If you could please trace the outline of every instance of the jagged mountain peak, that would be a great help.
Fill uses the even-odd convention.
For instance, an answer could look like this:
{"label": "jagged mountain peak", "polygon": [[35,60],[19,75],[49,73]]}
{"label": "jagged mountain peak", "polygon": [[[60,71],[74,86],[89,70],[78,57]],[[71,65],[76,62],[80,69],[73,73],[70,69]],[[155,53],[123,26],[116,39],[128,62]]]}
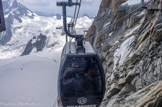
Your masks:
{"label": "jagged mountain peak", "polygon": [[18,0],[2,0],[4,13],[5,17],[6,27],[7,28],[6,31],[0,34],[0,43],[1,45],[5,45],[8,41],[9,42],[12,37],[12,35],[13,31],[11,29],[12,25],[15,20],[19,22],[20,23],[22,23],[22,17],[34,18],[35,14],[29,9],[20,3],[16,1]]}
{"label": "jagged mountain peak", "polygon": [[10,15],[11,14],[15,16],[25,16],[23,15],[30,17],[32,17],[34,15],[32,11],[20,3],[16,1],[18,0],[4,0],[2,1],[3,3],[4,13],[6,17]]}
{"label": "jagged mountain peak", "polygon": [[59,20],[61,20],[61,16],[58,12],[56,15],[56,18]]}
{"label": "jagged mountain peak", "polygon": [[92,18],[87,14],[83,14],[82,17],[88,17],[90,19]]}
{"label": "jagged mountain peak", "polygon": [[18,5],[17,0],[2,0],[3,3],[4,13],[7,14],[13,9],[18,7]]}
{"label": "jagged mountain peak", "polygon": [[15,3],[17,3],[17,0],[2,0],[3,3],[7,3],[10,7]]}

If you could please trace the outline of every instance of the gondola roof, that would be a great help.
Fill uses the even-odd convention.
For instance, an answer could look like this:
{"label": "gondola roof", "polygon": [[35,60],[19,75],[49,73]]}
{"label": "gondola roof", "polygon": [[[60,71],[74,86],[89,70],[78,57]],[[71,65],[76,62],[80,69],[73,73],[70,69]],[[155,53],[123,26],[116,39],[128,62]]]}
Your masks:
{"label": "gondola roof", "polygon": [[[70,42],[72,43],[67,42],[65,45],[64,50],[65,48],[64,52],[65,50],[65,54],[83,54],[84,53],[78,53],[77,50],[77,49],[76,45],[77,47],[76,42]],[[95,54],[96,54],[90,43],[86,41],[85,43],[84,41],[84,45],[83,43],[85,50],[84,54]]]}

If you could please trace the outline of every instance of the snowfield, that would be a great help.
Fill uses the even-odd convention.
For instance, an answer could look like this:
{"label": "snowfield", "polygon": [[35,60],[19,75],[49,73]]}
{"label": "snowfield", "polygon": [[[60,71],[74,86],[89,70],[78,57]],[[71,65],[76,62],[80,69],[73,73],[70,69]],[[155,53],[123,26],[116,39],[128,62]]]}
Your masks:
{"label": "snowfield", "polygon": [[117,65],[118,62],[120,64],[118,65],[123,65],[123,63],[127,60],[125,59],[129,58],[129,54],[131,53],[132,49],[130,46],[135,40],[135,36],[134,35],[130,37],[123,42],[120,48],[116,49],[114,55],[114,71]]}
{"label": "snowfield", "polygon": [[0,62],[0,85],[1,83],[0,92],[0,107],[49,107],[53,107],[54,104],[56,104],[57,90],[57,79],[59,67],[60,59],[61,52],[62,48],[61,46],[57,46],[56,49],[47,49],[41,52],[37,53],[32,52],[32,55],[23,56],[14,58],[6,59],[1,59]]}
{"label": "snowfield", "polygon": [[17,107],[27,107],[31,106],[38,107],[52,107],[55,101],[57,94],[57,83],[58,65],[59,63],[47,58],[38,57],[34,56],[24,56],[26,57],[22,57],[4,60],[0,60],[0,85],[1,83],[0,92],[0,107],[10,107],[16,106]]}

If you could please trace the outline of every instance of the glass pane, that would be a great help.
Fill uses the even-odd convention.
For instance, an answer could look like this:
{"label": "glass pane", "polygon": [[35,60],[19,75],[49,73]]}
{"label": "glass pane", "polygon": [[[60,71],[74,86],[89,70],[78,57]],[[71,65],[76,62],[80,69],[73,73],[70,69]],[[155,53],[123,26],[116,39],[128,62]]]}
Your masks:
{"label": "glass pane", "polygon": [[64,71],[63,76],[63,81],[62,86],[63,84],[63,89],[64,96],[81,95],[94,95],[102,93],[102,84],[100,70],[95,58],[91,57],[83,57],[85,58],[77,57],[70,57],[66,62]]}

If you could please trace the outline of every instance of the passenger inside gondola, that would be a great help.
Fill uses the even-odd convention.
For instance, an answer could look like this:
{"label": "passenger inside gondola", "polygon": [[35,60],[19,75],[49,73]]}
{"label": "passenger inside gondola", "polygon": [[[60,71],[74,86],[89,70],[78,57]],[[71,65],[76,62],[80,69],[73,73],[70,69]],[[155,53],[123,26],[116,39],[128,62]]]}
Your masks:
{"label": "passenger inside gondola", "polygon": [[101,77],[100,71],[97,62],[92,58],[83,58],[77,57],[79,58],[69,58],[66,63],[63,78],[63,92],[65,96],[69,96],[73,95],[78,96],[76,95],[95,94],[102,92]]}

